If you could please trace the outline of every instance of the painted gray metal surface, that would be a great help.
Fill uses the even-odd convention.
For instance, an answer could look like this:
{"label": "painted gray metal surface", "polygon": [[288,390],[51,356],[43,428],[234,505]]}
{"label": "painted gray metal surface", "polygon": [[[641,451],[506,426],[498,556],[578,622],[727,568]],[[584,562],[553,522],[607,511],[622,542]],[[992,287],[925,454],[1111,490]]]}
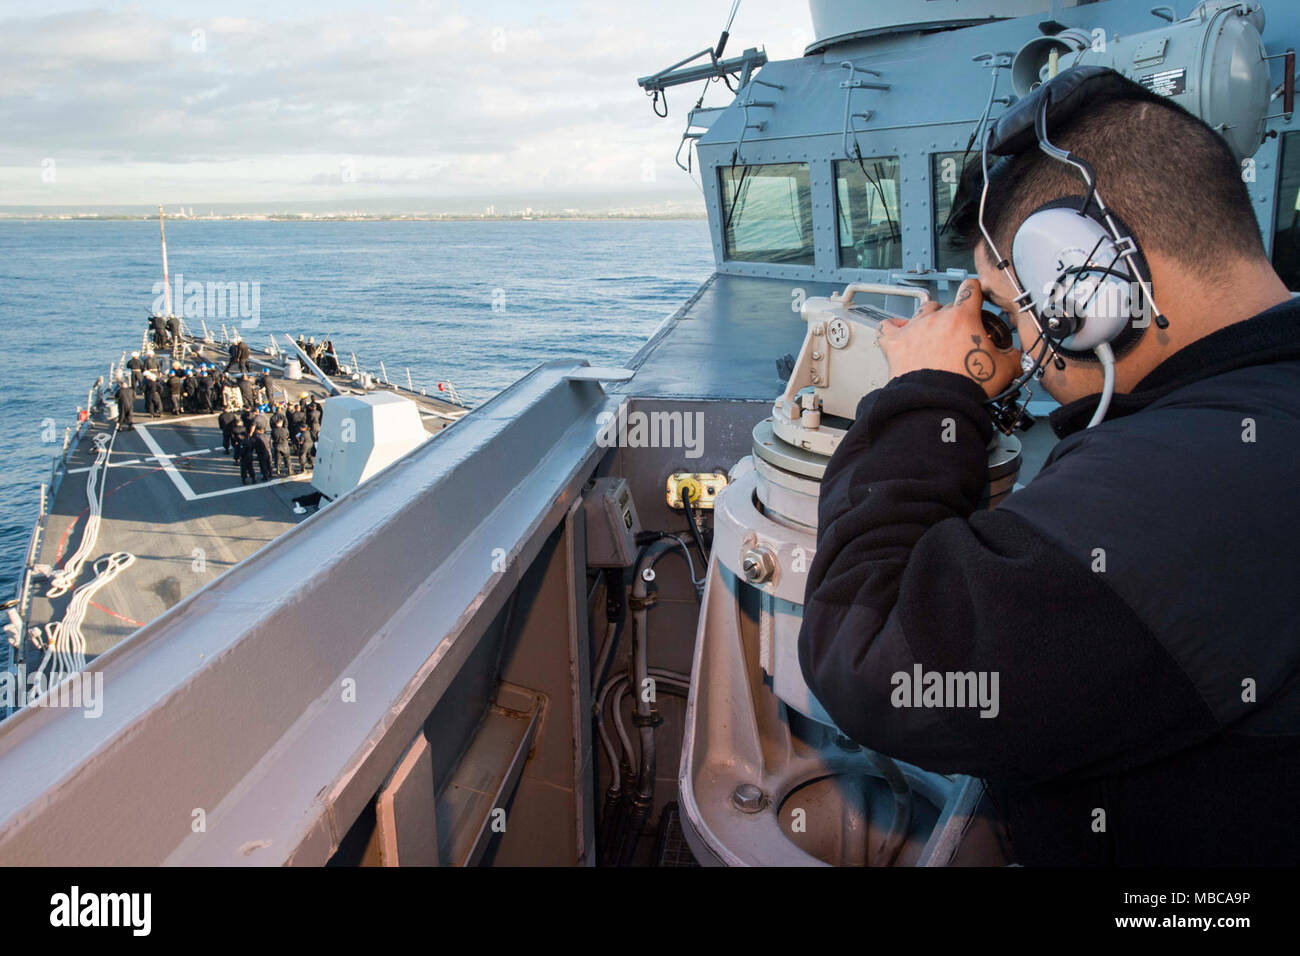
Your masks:
{"label": "painted gray metal surface", "polygon": [[[984,52],[1014,52],[1040,34],[1041,14],[925,34],[910,32],[847,41],[797,59],[768,63],[712,123],[696,144],[717,269],[727,274],[832,282],[887,281],[902,271],[928,273],[935,267],[930,153],[964,150],[987,99],[990,75],[971,59]],[[846,269],[839,266],[832,162],[848,158],[844,146],[844,62],[877,72],[887,91],[863,90],[853,93],[853,111],[871,111],[871,118],[852,136],[865,158],[897,156],[900,163],[901,268],[896,270]],[[808,162],[812,189],[815,265],[801,266],[737,261],[726,259],[718,168],[724,165]],[[1066,26],[1124,35],[1154,29],[1166,21],[1150,14],[1150,4],[1112,0],[1054,10],[1053,17]],[[1267,245],[1272,243],[1279,138],[1270,138],[1254,153],[1255,167],[1247,183]],[[894,5],[839,4],[814,2],[814,20],[824,16],[824,33],[843,32],[877,8],[882,19],[901,22]],[[1262,37],[1270,54],[1282,52],[1300,32],[1300,7],[1276,2],[1264,5],[1268,21]],[[776,104],[762,111],[763,129],[747,128],[745,102],[750,96]],[[1283,133],[1300,128],[1296,117],[1269,119],[1267,129]],[[1011,80],[1004,70],[999,82],[999,95],[1011,93]],[[1274,82],[1281,82],[1281,61],[1273,61]],[[918,4],[924,8],[957,7],[946,2]],[[758,86],[758,80],[783,87]]]}
{"label": "painted gray metal surface", "polygon": [[[596,416],[613,405],[588,369],[560,361],[542,366],[457,426],[271,544],[95,662],[105,677],[105,715],[89,721],[77,710],[28,710],[0,728],[0,861],[7,863],[320,863],[328,860],[424,728],[436,779],[457,779],[456,758],[500,680],[513,682],[547,700],[537,748],[522,765],[518,741],[493,748],[514,787],[522,831],[502,842],[500,862],[591,860],[591,760],[584,579],[577,495],[597,463],[629,476],[646,527],[676,528],[680,518],[662,505],[662,476],[680,463],[680,449],[598,449]],[[637,373],[608,391],[640,408],[701,405],[708,419],[709,451],[689,469],[725,468],[746,453],[753,423],[766,415],[780,384],[774,361],[797,350],[805,329],[796,307],[800,296],[827,294],[853,280],[889,280],[887,272],[838,268],[831,162],[844,154],[842,60],[879,72],[888,89],[854,92],[854,109],[874,110],[869,127],[855,136],[865,156],[900,157],[904,269],[933,266],[928,153],[962,148],[987,94],[987,74],[969,61],[984,50],[1014,50],[1038,33],[1031,18],[930,35],[853,40],[824,54],[768,65],[732,107],[713,115],[699,146],[719,273],[666,322],[629,364]],[[814,193],[815,266],[794,267],[724,261],[716,167],[733,161],[809,162]],[[662,567],[663,598],[652,619],[660,665],[688,669],[698,613],[683,561]],[[695,750],[688,727],[684,772],[702,772],[691,793],[721,786],[719,776],[763,758],[758,737],[710,754]],[[1143,5],[1115,1],[1060,11],[1063,22],[1132,32],[1155,24]],[[1258,178],[1249,184],[1270,237],[1278,139],[1256,154]],[[726,640],[740,632],[734,602],[723,598],[735,582],[715,561],[709,609]],[[671,773],[680,727],[701,717],[695,698],[687,711],[666,700],[660,770]],[[1265,38],[1295,35],[1300,12],[1276,6]],[[792,786],[817,767],[788,761],[763,772]],[[1025,480],[1052,439],[1042,427],[1026,443]],[[564,833],[545,844],[528,842],[529,826],[564,823]],[[537,599],[511,627],[507,605],[525,591]],[[714,640],[701,651],[715,673],[728,662]],[[719,844],[695,834],[697,850],[712,854]],[[461,723],[436,718],[464,703]],[[512,644],[512,627],[529,636],[528,644]],[[512,655],[500,668],[492,655],[503,648]]]}
{"label": "painted gray metal surface", "polygon": [[[696,644],[678,784],[684,830],[696,857],[705,864],[736,866],[816,866],[849,861],[849,854],[867,846],[866,821],[879,812],[877,800],[866,808],[850,805],[850,780],[877,776],[872,754],[854,746],[840,747],[832,729],[793,722],[752,663],[758,656],[758,620],[742,606],[745,587],[714,558],[711,564]],[[958,828],[973,810],[976,795],[963,777],[952,778],[900,764],[919,808],[924,806],[929,815],[918,815],[898,865],[934,864],[939,846],[952,853],[949,827]],[[808,833],[817,832],[815,802],[804,789],[828,777],[835,779],[820,822],[846,827],[846,844],[832,857],[799,844],[791,832],[794,811],[802,809],[809,814]],[[758,786],[767,800],[759,812],[743,812],[736,807],[731,796],[740,785]],[[884,825],[876,819],[872,831]]]}
{"label": "painted gray metal surface", "polygon": [[681,309],[667,320],[628,364],[638,372],[635,378],[610,390],[623,394],[672,398],[718,398],[752,400],[777,395],[781,384],[775,362],[785,354],[797,352],[807,329],[797,310],[805,295],[828,295],[833,286],[823,283],[742,278],[717,273]]}
{"label": "painted gray metal surface", "polygon": [[1059,0],[892,0],[886,3],[875,0],[809,0],[815,40],[808,50],[816,51],[838,42],[897,29],[921,26],[932,28],[996,18],[1006,18],[1046,12],[1059,5]]}
{"label": "painted gray metal surface", "polygon": [[[573,362],[552,362],[542,366],[466,418],[441,441],[425,445],[237,566],[212,586],[187,599],[95,663],[104,675],[104,716],[87,721],[79,710],[29,709],[8,720],[0,734],[0,858],[10,864],[202,863],[235,864],[324,863],[390,772],[541,546],[547,530],[563,521],[597,452],[595,416],[608,400],[597,384],[564,380]],[[344,700],[345,680],[355,691],[355,703]]]}

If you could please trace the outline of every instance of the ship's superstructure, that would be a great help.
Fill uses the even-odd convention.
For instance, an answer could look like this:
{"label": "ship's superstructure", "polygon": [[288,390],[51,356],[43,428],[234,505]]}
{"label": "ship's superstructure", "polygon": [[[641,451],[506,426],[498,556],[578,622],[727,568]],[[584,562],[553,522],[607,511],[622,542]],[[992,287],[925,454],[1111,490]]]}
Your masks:
{"label": "ship's superstructure", "polygon": [[[1183,104],[1221,132],[1237,154],[1273,261],[1291,288],[1300,288],[1294,233],[1300,194],[1300,146],[1292,110],[1300,11],[1213,0],[1183,12],[1120,0],[1074,4],[1029,0],[829,3],[812,3],[816,37],[803,57],[771,63],[760,49],[727,56],[724,43],[640,81],[660,105],[669,90],[724,79],[737,87],[729,106],[690,111],[680,156],[701,179],[718,269],[623,368],[593,368],[581,359],[550,361],[177,602],[87,667],[102,679],[100,720],[73,706],[29,707],[0,726],[0,850],[5,862],[272,864],[1004,864],[1008,859],[978,779],[930,773],[861,748],[840,733],[804,683],[794,654],[808,565],[815,550],[818,480],[861,395],[889,376],[874,339],[882,318],[910,315],[921,299],[949,300],[972,263],[942,241],[960,173],[978,128],[1058,73],[1083,65],[1106,65]],[[1037,472],[1053,440],[1046,427],[1016,434],[1008,427],[988,446],[990,507]]]}

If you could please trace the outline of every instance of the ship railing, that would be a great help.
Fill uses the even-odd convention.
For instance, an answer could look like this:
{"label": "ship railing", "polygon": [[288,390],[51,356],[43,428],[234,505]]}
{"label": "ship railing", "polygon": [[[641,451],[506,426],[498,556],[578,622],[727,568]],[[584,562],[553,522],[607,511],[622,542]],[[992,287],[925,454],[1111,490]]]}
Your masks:
{"label": "ship railing", "polygon": [[29,603],[30,577],[38,555],[40,542],[49,506],[49,486],[42,482],[39,487],[38,512],[29,539],[23,573],[20,578],[16,599],[18,603],[18,614],[25,626]]}
{"label": "ship railing", "polygon": [[[552,733],[534,739],[521,732],[490,763],[508,802],[534,746],[538,763],[561,768],[554,785],[571,793],[584,847],[594,843],[594,827],[581,798],[584,771],[573,760],[573,735],[592,706],[588,692],[575,693],[569,673],[583,673],[590,658],[584,589],[581,491],[606,452],[595,440],[611,400],[598,383],[597,370],[571,360],[545,363],[470,415],[437,444],[417,448],[146,624],[133,637],[95,660],[105,687],[113,687],[111,720],[87,720],[75,707],[26,707],[0,728],[0,858],[7,864],[103,863],[130,858],[139,864],[325,864],[380,791],[393,795],[396,769],[431,715],[457,705],[479,662],[521,645],[528,658],[567,661],[529,693],[544,695]],[[560,615],[523,613],[509,625],[513,594],[543,580],[559,594]],[[449,831],[477,844],[492,807],[509,805],[493,800],[465,813]],[[203,833],[157,825],[156,818],[219,806]],[[144,771],[163,751],[174,756],[163,788]],[[517,833],[548,824],[521,811],[510,818]],[[237,748],[226,746],[231,713],[242,718]],[[339,686],[366,688],[339,705]],[[118,812],[148,802],[152,814]],[[472,739],[468,729],[453,742],[458,751]],[[103,827],[106,805],[117,823]],[[30,758],[57,751],[58,761]]]}
{"label": "ship railing", "polygon": [[22,659],[21,650],[27,627],[27,618],[30,607],[31,579],[49,511],[50,503],[61,485],[68,461],[78,446],[83,435],[90,426],[91,411],[104,398],[104,378],[98,378],[88,391],[86,415],[73,426],[66,426],[60,450],[51,459],[49,480],[39,485],[38,513],[32,529],[23,569],[19,577],[16,612],[21,622],[17,648],[10,654],[9,663],[12,668]]}
{"label": "ship railing", "polygon": [[[431,397],[427,387],[422,386],[417,389],[414,385],[409,367],[405,369],[406,385],[392,382],[387,374],[385,362],[381,359],[380,364],[382,382],[385,386],[399,393],[403,391],[426,398]],[[456,405],[467,407],[451,381],[438,381],[436,385],[438,394],[433,396]],[[346,369],[340,369],[351,375],[362,376],[368,374],[360,365],[354,352],[350,353],[352,365]]]}
{"label": "ship railing", "polygon": [[[18,670],[25,658],[24,645],[27,640],[28,618],[30,607],[31,581],[48,514],[49,502],[49,488],[45,482],[39,485],[38,512],[32,527],[22,571],[19,576],[15,597],[16,603],[14,610],[18,623],[17,630],[10,642],[6,642],[7,669],[18,678]],[[1,709],[3,718],[9,716],[16,708],[7,704]]]}
{"label": "ship railing", "polygon": [[61,480],[64,469],[71,455],[75,450],[83,433],[89,425],[90,420],[88,411],[86,419],[78,422],[75,426],[66,426],[61,449],[53,457],[51,464],[50,491],[51,495],[56,493]]}

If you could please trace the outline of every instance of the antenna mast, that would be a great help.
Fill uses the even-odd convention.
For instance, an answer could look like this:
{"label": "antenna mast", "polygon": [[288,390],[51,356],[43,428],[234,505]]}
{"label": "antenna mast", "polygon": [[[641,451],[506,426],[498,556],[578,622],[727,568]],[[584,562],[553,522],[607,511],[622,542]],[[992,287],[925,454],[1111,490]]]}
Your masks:
{"label": "antenna mast", "polygon": [[173,314],[168,271],[163,206],[159,203],[159,216],[162,256],[162,261],[164,276],[164,288],[166,307],[166,314],[169,318]]}

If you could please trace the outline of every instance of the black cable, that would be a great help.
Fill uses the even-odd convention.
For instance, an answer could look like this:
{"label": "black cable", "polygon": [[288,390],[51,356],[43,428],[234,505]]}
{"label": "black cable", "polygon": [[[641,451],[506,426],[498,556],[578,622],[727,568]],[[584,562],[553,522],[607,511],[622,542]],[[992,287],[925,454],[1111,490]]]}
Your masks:
{"label": "black cable", "polygon": [[692,505],[693,497],[684,489],[682,494],[684,509],[691,532],[707,572],[709,557],[705,548],[703,536],[694,516]]}
{"label": "black cable", "polygon": [[[741,191],[751,171],[751,166],[747,165],[743,168],[732,194],[732,200],[724,224],[724,239],[729,233],[732,221],[737,211]],[[733,153],[733,170],[734,168],[735,157]]]}
{"label": "black cable", "polygon": [[[866,180],[872,185],[882,204],[889,229],[891,241],[898,241],[899,237],[895,223],[889,211],[888,203],[880,184],[866,169],[859,145],[855,139],[854,150],[856,161]],[[883,178],[877,161],[876,165],[878,174]]]}
{"label": "black cable", "polygon": [[[958,166],[959,170],[964,170],[968,158],[981,127],[983,124],[981,119],[972,131]],[[955,190],[953,198],[950,202],[948,213],[943,224],[938,231],[938,236],[944,236],[951,222],[956,206]],[[961,179],[959,171],[958,178],[959,184]]]}
{"label": "black cable", "polygon": [[[883,190],[878,180],[873,178],[867,171],[864,163],[859,144],[855,140],[854,147],[858,164],[865,177],[871,183],[880,199],[890,231],[890,238],[896,242],[899,238],[895,224],[889,211],[887,199],[884,195]],[[877,170],[877,176],[881,175],[878,161],[875,165]]]}

